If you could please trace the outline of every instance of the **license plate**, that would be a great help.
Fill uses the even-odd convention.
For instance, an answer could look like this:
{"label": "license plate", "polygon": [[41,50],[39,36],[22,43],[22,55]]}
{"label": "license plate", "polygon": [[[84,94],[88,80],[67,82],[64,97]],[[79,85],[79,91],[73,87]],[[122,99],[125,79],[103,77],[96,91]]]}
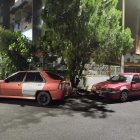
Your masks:
{"label": "license plate", "polygon": [[97,90],[96,93],[100,94],[103,93],[99,90]]}

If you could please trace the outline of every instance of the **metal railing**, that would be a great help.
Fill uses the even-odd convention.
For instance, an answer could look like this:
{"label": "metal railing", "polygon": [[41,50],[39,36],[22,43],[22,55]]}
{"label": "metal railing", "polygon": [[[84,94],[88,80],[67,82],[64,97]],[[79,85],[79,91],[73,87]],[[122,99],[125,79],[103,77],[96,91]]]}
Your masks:
{"label": "metal railing", "polygon": [[114,66],[110,65],[112,66],[106,65],[96,65],[98,64],[91,65],[87,64],[85,69],[87,70],[84,71],[84,75],[115,75],[121,72],[121,70],[120,66]]}

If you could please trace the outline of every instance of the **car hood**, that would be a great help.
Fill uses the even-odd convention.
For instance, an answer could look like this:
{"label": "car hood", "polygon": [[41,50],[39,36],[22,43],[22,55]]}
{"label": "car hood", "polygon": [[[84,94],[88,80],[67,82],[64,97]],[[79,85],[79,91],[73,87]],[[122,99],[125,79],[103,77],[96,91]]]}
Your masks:
{"label": "car hood", "polygon": [[97,89],[104,88],[115,88],[127,85],[127,83],[125,82],[113,82],[106,81],[98,83],[97,82],[96,87]]}

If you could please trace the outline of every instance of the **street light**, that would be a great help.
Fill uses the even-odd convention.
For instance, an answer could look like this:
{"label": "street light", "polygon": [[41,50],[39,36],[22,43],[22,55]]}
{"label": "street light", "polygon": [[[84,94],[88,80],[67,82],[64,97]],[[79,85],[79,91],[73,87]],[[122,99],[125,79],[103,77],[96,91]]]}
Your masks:
{"label": "street light", "polygon": [[[122,30],[124,30],[125,26],[125,0],[122,0]],[[121,58],[121,73],[124,73],[124,55],[122,55]],[[123,44],[122,43],[122,45],[123,45]]]}

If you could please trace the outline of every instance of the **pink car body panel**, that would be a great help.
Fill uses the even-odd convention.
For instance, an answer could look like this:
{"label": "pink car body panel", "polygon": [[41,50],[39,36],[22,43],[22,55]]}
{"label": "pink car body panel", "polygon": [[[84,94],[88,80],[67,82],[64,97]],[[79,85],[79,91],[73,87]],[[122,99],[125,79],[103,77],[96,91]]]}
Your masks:
{"label": "pink car body panel", "polygon": [[[24,82],[24,80],[21,82],[5,82],[5,80],[0,80],[0,97],[7,98],[12,98],[29,99],[36,99],[36,94],[41,91],[45,91],[49,92],[50,96],[51,96],[52,100],[60,100],[64,97],[70,94],[71,90],[71,85],[69,84],[69,87],[67,87],[67,86],[62,89],[59,89],[59,86],[61,82],[65,83],[71,83],[69,81],[61,80],[56,80],[52,78],[44,71],[41,71],[39,72],[44,81],[45,82]],[[26,71],[29,72],[38,72],[36,71]],[[25,76],[26,78],[26,75]]]}

